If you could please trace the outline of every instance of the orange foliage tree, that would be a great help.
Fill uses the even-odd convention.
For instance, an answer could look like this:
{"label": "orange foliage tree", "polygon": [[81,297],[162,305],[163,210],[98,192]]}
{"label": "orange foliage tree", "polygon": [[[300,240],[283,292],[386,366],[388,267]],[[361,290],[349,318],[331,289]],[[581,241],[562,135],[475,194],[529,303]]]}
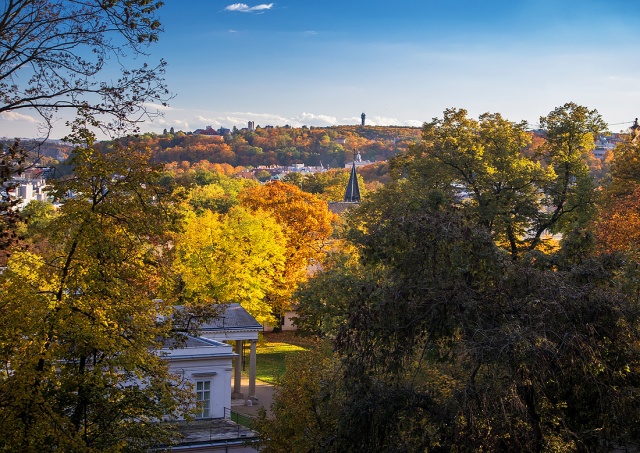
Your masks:
{"label": "orange foliage tree", "polygon": [[613,151],[613,161],[611,165],[611,181],[605,191],[596,230],[596,237],[599,249],[606,252],[628,252],[637,253],[640,249],[638,245],[640,237],[640,144],[631,140],[633,137],[626,137],[624,141],[620,142]]}
{"label": "orange foliage tree", "polygon": [[296,186],[278,181],[274,181],[261,186],[246,189],[239,196],[240,204],[254,210],[262,210],[270,213],[281,226],[286,236],[286,261],[284,271],[275,288],[268,296],[276,314],[281,316],[290,306],[291,295],[299,283],[306,280],[309,268],[315,264],[321,259],[324,248],[332,232],[332,223],[335,219],[335,215],[328,210],[327,203],[314,195],[303,191]]}
{"label": "orange foliage tree", "polygon": [[636,253],[639,251],[640,237],[640,186],[636,185],[634,190],[628,195],[616,198],[609,201],[602,213],[598,222],[596,237],[599,248],[603,251],[608,252],[631,252]]}

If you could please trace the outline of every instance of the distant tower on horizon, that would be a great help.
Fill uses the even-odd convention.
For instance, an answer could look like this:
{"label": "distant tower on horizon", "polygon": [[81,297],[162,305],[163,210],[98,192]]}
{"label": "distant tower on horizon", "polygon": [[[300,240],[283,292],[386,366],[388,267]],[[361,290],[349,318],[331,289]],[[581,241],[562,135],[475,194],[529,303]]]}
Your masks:
{"label": "distant tower on horizon", "polygon": [[361,126],[365,126],[365,122],[366,116],[364,112],[361,115]]}
{"label": "distant tower on horizon", "polygon": [[638,118],[636,118],[633,125],[632,125],[630,129],[633,136],[636,137],[639,135],[640,135],[640,126],[638,122]]}
{"label": "distant tower on horizon", "polygon": [[250,131],[254,131],[255,129],[255,122],[253,121],[248,121],[248,130]]}

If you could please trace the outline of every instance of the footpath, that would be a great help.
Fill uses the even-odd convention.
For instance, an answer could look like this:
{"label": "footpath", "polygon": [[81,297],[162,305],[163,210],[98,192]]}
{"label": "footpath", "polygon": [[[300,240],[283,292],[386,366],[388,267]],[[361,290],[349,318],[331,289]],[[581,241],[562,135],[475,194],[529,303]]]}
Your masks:
{"label": "footpath", "polygon": [[[260,409],[264,408],[268,415],[273,400],[274,386],[265,382],[256,379],[255,387],[257,400],[257,402],[254,401],[251,406],[248,406],[245,399],[232,399],[231,404],[231,409],[236,412],[249,416],[256,417]],[[243,375],[241,380],[242,392],[245,397],[248,393],[249,386],[248,377]]]}

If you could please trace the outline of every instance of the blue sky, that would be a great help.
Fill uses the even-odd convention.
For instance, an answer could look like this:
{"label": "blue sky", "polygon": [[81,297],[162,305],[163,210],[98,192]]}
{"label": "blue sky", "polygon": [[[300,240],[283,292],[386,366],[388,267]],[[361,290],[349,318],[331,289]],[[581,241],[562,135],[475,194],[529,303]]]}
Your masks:
{"label": "blue sky", "polygon": [[[157,44],[150,49],[150,62],[163,58],[169,63],[166,79],[174,96],[161,119],[143,125],[142,130],[159,132],[172,126],[186,131],[207,126],[243,127],[251,119],[258,125],[310,125],[358,124],[361,111],[366,113],[368,125],[418,125],[440,115],[448,107],[466,108],[473,117],[487,111],[499,112],[513,121],[526,120],[536,128],[539,117],[570,100],[597,109],[615,132],[628,126],[640,113],[640,8],[635,0],[520,0],[502,1],[478,0],[402,0],[388,1],[287,0],[265,3],[235,3],[216,0],[166,0],[160,14],[165,31]],[[0,118],[0,137],[33,125],[27,121],[10,121]]]}

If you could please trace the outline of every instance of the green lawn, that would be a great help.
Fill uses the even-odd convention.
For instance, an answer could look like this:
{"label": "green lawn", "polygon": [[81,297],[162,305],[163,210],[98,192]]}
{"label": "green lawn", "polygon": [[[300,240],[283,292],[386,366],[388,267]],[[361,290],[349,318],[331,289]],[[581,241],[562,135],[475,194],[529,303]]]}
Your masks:
{"label": "green lawn", "polygon": [[[298,352],[307,350],[314,343],[287,333],[278,333],[278,334],[266,333],[263,340],[258,341],[256,363],[256,379],[270,383],[274,383],[277,377],[284,373],[285,369],[285,359],[287,355]],[[244,372],[249,372],[247,367]]]}
{"label": "green lawn", "polygon": [[256,368],[256,378],[264,382],[274,383],[275,379],[285,371],[285,357],[289,354],[306,350],[303,347],[286,343],[265,342],[257,347]]}

